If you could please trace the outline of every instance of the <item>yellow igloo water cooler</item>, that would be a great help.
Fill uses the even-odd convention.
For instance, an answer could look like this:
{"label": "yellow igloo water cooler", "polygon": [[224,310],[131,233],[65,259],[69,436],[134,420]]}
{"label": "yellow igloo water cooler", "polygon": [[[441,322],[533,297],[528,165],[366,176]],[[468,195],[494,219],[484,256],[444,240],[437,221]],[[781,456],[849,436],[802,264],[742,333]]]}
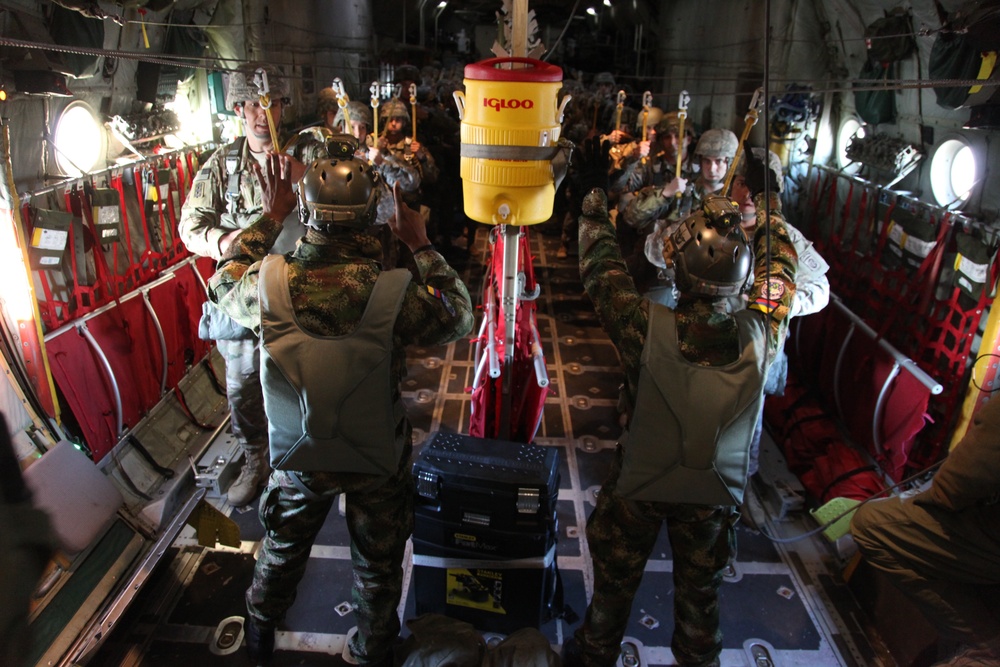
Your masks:
{"label": "yellow igloo water cooler", "polygon": [[538,60],[523,58],[495,58],[468,65],[465,69],[465,92],[454,92],[461,120],[461,148],[460,171],[463,187],[465,213],[472,219],[487,224],[531,225],[547,221],[552,214],[555,191],[552,160],[557,153],[563,112],[568,96],[559,104],[557,97],[562,81],[562,68]]}

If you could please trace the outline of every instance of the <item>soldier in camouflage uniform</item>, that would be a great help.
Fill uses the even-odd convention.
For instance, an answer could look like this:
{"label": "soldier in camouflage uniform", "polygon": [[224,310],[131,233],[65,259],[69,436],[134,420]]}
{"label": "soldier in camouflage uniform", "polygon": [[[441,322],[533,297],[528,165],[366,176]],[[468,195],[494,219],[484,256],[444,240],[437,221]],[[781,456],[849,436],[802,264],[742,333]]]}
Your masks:
{"label": "soldier in camouflage uniform", "polygon": [[[400,99],[394,98],[380,104],[379,111],[381,135],[374,138],[374,147],[368,157],[390,187],[395,181],[399,183],[404,201],[409,207],[419,211],[426,222],[430,223],[430,209],[425,200],[423,186],[437,181],[439,173],[433,157],[422,143],[413,139],[409,131],[411,120],[409,111]],[[389,235],[383,233],[384,263],[388,268],[408,263],[409,259],[401,246]]]}
{"label": "soldier in camouflage uniform", "polygon": [[[410,282],[409,271],[381,271],[379,240],[370,233],[378,190],[371,167],[358,159],[318,160],[300,181],[300,214],[309,230],[292,255],[264,258],[281,228],[279,221],[296,206],[284,156],[273,156],[261,178],[264,183],[264,212],[236,238],[210,282],[210,297],[239,323],[261,335],[264,348],[264,391],[271,432],[273,473],[260,505],[260,516],[266,531],[247,598],[247,647],[253,659],[267,663],[274,649],[275,628],[293,602],[314,541],[337,495],[344,492],[354,574],[353,603],[359,629],[349,647],[360,665],[390,665],[392,644],[401,627],[396,610],[401,597],[405,544],[413,526],[413,485],[409,465],[412,431],[401,402],[400,382],[405,372],[405,345],[441,345],[468,334],[473,322],[471,302],[463,282],[428,241],[424,224],[417,213],[399,203],[389,226],[414,254],[420,283]],[[366,389],[364,409],[340,409],[322,425],[332,406],[352,405],[358,394],[335,386],[338,377],[369,370],[362,359],[381,340],[381,366],[370,371],[376,389]],[[366,353],[342,358],[335,348],[313,348],[314,354],[299,355],[302,337],[325,345],[348,337],[378,315],[385,318],[373,334],[353,337]],[[302,470],[286,469],[300,441],[319,444],[315,459]],[[290,329],[294,334],[292,351],[282,351],[281,341]],[[390,290],[388,309],[371,303],[386,304],[385,290]],[[349,156],[357,144],[349,144],[342,155]],[[363,461],[356,452],[359,447],[369,454]],[[299,386],[301,377],[309,379],[309,387]],[[392,395],[376,397],[379,387]],[[283,301],[284,315],[274,304]]]}
{"label": "soldier in camouflage uniform", "polygon": [[[237,234],[260,214],[261,197],[258,185],[250,175],[250,166],[264,159],[266,154],[274,150],[265,111],[261,106],[253,78],[259,64],[248,64],[230,73],[226,104],[244,121],[246,136],[218,149],[198,172],[183,206],[179,223],[179,233],[188,250],[195,254],[219,260]],[[256,337],[241,327],[232,326],[220,312],[211,309],[203,319],[203,332],[217,341],[217,346],[226,363],[226,388],[231,411],[231,428],[244,452],[243,470],[228,490],[228,500],[234,506],[243,506],[253,499],[267,478],[267,425],[265,421],[259,377],[259,353]],[[285,82],[274,67],[263,66],[268,73],[272,114],[276,127],[280,122],[283,108],[287,103]],[[293,215],[285,223],[285,231],[276,242],[273,252],[286,252],[292,250],[301,230]],[[300,142],[298,155],[307,160],[315,157],[317,146],[308,142]],[[295,170],[300,174],[305,170],[300,160],[295,160]]]}
{"label": "soldier in camouflage uniform", "polygon": [[377,150],[370,156],[374,165],[381,170],[383,162],[398,165],[405,165],[416,171],[417,179],[409,184],[400,182],[406,203],[417,210],[421,203],[421,185],[436,181],[439,174],[434,158],[426,148],[408,134],[410,125],[410,114],[405,105],[398,99],[392,99],[381,104],[379,108],[380,125],[384,130],[375,142]]}
{"label": "soldier in camouflage uniform", "polygon": [[[645,294],[659,303],[672,307],[676,304],[677,292],[672,269],[665,267],[663,261],[663,239],[675,233],[680,220],[698,208],[705,195],[717,193],[721,190],[730,162],[735,156],[739,140],[734,133],[725,129],[709,129],[699,139],[694,154],[700,167],[700,171],[692,187],[688,187],[686,178],[675,179],[661,188],[648,186],[638,193],[625,210],[624,219],[629,227],[638,230],[642,246],[633,275]],[[644,256],[648,263],[641,263]]]}
{"label": "soldier in camouflage uniform", "polygon": [[[625,179],[627,191],[636,191],[649,186],[657,186],[661,188],[675,181],[679,176],[675,174],[678,151],[682,151],[682,161],[680,178],[686,182],[696,176],[697,168],[689,149],[694,137],[690,122],[685,124],[684,139],[680,139],[680,120],[677,111],[664,114],[652,128],[648,128],[649,133],[648,146],[641,142],[635,158],[648,158],[624,161],[623,172],[618,178]],[[675,186],[674,192],[684,189]]]}
{"label": "soldier in camouflage uniform", "polygon": [[[786,221],[785,226],[798,258],[798,270],[796,274],[796,293],[788,315],[788,321],[795,317],[817,313],[828,305],[830,296],[830,285],[826,274],[830,267],[810,241],[795,227]],[[766,519],[763,506],[754,488],[754,478],[759,468],[759,456],[763,425],[763,405],[751,446],[748,473],[750,479],[741,509],[741,521],[752,530],[757,531]],[[741,160],[732,184],[731,198],[739,205],[746,229],[751,230],[756,224],[757,208],[745,181],[746,162]],[[765,395],[783,395],[787,378],[788,362],[783,340],[768,371],[765,387]],[[775,153],[767,150],[769,168],[778,176],[778,195],[783,191],[783,177],[781,161]],[[743,297],[730,299],[729,309],[733,311],[746,307]],[[765,148],[754,148],[753,153],[758,159],[764,160]]]}
{"label": "soldier in camouflage uniform", "polygon": [[369,136],[373,127],[373,114],[369,105],[357,100],[348,100],[346,107],[350,122],[350,127],[345,127],[346,121],[344,108],[340,108],[334,99],[334,110],[326,112],[325,116],[327,120],[326,126],[332,133],[347,133],[358,139],[359,147],[357,155],[366,159],[372,154],[372,140]]}
{"label": "soldier in camouflage uniform", "polygon": [[[695,174],[689,147],[693,137],[688,123],[685,127],[684,138],[680,137],[680,120],[677,111],[663,115],[656,125],[648,142],[640,142],[639,149],[636,154],[640,159],[626,160],[620,173],[615,176],[614,185],[618,188],[626,188],[631,194],[623,198],[626,203],[622,211],[622,219],[626,223],[618,225],[618,238],[630,271],[643,290],[655,280],[655,273],[645,261],[643,253],[645,238],[652,229],[655,220],[654,213],[673,204],[675,192],[684,192],[688,182]],[[680,150],[682,155],[681,175],[674,174],[677,168],[677,155]]]}
{"label": "soldier in camouflage uniform", "polygon": [[598,72],[591,83],[594,94],[594,106],[591,111],[593,115],[591,120],[593,135],[598,136],[613,132],[616,106],[616,99],[617,87],[613,74],[609,72]]}
{"label": "soldier in camouflage uniform", "polygon": [[[721,648],[718,589],[735,540],[734,521],[746,474],[747,451],[762,392],[766,348],[773,354],[786,329],[785,317],[794,294],[796,260],[774,196],[769,226],[764,224],[764,180],[776,178],[758,161],[752,162],[747,179],[759,200],[759,222],[754,238],[757,267],[764,267],[770,242],[770,281],[760,269],[750,293],[750,308],[732,316],[722,311],[721,296],[747,289],[754,256],[739,225],[739,210],[723,197],[707,198],[702,209],[685,220],[667,248],[667,259],[676,264],[683,294],[675,311],[640,297],[625,267],[607,214],[606,197],[599,177],[585,180],[593,187],[585,194],[580,225],[580,268],[584,286],[620,355],[626,376],[629,422],[585,530],[594,567],[594,592],[583,625],[563,649],[566,667],[610,667],[616,663],[636,591],[664,520],[673,552],[675,626],[671,646],[679,665],[718,665]],[[580,157],[585,165],[599,165],[607,157],[588,144]],[[724,488],[701,482],[725,478]],[[600,174],[603,169],[585,166],[583,171]],[[688,463],[700,459],[705,469]],[[726,461],[717,472],[714,461]]]}

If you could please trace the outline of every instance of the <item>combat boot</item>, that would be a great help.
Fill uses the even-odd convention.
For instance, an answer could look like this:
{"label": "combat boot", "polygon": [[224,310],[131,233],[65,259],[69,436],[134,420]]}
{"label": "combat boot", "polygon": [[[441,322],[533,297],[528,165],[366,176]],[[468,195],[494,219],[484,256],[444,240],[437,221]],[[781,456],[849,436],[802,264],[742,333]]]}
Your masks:
{"label": "combat boot", "polygon": [[245,641],[247,652],[254,665],[263,666],[270,665],[275,648],[275,629],[271,626],[260,625],[256,620],[248,616],[245,626]]}
{"label": "combat boot", "polygon": [[235,507],[241,507],[252,501],[260,489],[266,482],[270,472],[270,467],[266,448],[255,452],[244,448],[244,461],[240,474],[228,489],[228,502]]}

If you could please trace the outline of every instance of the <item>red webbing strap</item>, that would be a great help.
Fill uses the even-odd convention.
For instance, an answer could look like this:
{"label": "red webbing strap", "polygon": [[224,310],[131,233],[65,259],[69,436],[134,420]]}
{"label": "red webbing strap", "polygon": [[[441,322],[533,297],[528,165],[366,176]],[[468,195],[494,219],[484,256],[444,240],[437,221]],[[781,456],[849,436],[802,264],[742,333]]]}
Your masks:
{"label": "red webbing strap", "polygon": [[864,291],[865,271],[852,268],[856,265],[859,255],[860,241],[865,224],[872,220],[874,213],[869,210],[869,190],[867,186],[862,186],[860,198],[849,247],[842,250],[844,254],[838,265],[838,270],[833,278],[835,282],[836,289],[843,292],[843,297],[849,302],[855,301],[858,297],[859,292]]}
{"label": "red webbing strap", "polygon": [[178,386],[173,386],[173,392],[182,411],[191,423],[203,431],[212,431],[215,427],[200,421],[194,414],[188,405],[185,396]]}
{"label": "red webbing strap", "polygon": [[817,170],[816,179],[810,189],[808,201],[808,209],[810,213],[809,228],[809,235],[816,245],[825,245],[825,241],[820,240],[822,236],[818,221],[818,203],[821,189],[821,185],[824,175],[823,171]]}
{"label": "red webbing strap", "polygon": [[[922,318],[927,311],[929,300],[935,289],[946,238],[951,229],[946,216],[938,224],[938,229],[934,247],[922,261],[918,269],[911,278],[907,278],[905,267],[891,274],[898,279],[897,285],[893,292],[896,305],[889,317],[885,318],[878,332],[879,338],[883,337],[893,324],[899,321],[901,315],[909,314]],[[915,346],[909,349],[899,341],[895,341],[898,348],[910,357],[919,357],[921,350],[916,345],[917,337],[911,337],[910,342]],[[915,292],[919,292],[921,296],[918,303],[913,306],[911,294]],[[891,286],[885,285],[890,281],[884,281],[879,287],[880,291]],[[931,224],[935,223],[932,215]],[[883,294],[889,293],[883,290]]]}
{"label": "red webbing strap", "polygon": [[834,215],[837,198],[838,188],[838,179],[835,175],[831,180],[829,191],[829,196],[826,207],[826,215],[831,221],[834,219]]}
{"label": "red webbing strap", "polygon": [[160,253],[164,260],[164,265],[169,265],[172,259],[171,252],[173,240],[166,217],[164,214],[164,199],[169,199],[169,179],[166,185],[167,194],[164,196],[161,190],[161,185],[159,177],[159,165],[153,165],[149,171],[151,178],[152,186],[155,191],[155,199],[153,205],[159,221],[160,233]]}
{"label": "red webbing strap", "polygon": [[898,201],[894,198],[888,207],[883,219],[881,228],[875,250],[870,259],[881,267],[881,258],[886,244],[889,238],[889,231],[893,213]]}
{"label": "red webbing strap", "polygon": [[853,201],[855,182],[851,180],[846,198],[841,210],[839,225],[835,225],[831,231],[831,241],[833,246],[838,249],[842,249],[842,244],[844,232],[847,226],[847,222],[850,216]]}
{"label": "red webbing strap", "polygon": [[859,247],[859,243],[863,227],[863,223],[869,219],[869,191],[867,186],[863,186],[861,198],[858,209],[850,247],[850,253],[852,257],[856,257]]}
{"label": "red webbing strap", "polygon": [[[180,184],[181,180],[180,176],[171,170],[171,177],[168,183],[167,204],[171,244],[168,256],[173,260],[171,264],[178,262],[188,256],[187,248],[180,239],[178,225],[178,220],[174,203],[173,193],[176,191],[180,192]],[[183,199],[182,193],[180,198]],[[168,160],[168,168],[170,164]]]}
{"label": "red webbing strap", "polygon": [[149,222],[146,210],[145,186],[146,182],[146,170],[141,167],[137,167],[134,173],[134,179],[146,249],[142,254],[139,261],[143,266],[143,273],[145,277],[156,275],[163,266],[162,253],[155,251],[152,244],[149,227]]}
{"label": "red webbing strap", "polygon": [[846,253],[843,242],[844,234],[853,199],[854,182],[850,181],[847,197],[841,209],[839,224],[833,224],[835,220],[831,219],[831,227],[829,237],[829,242],[824,249],[826,256],[830,258],[831,268],[830,273],[834,281],[834,286],[838,292],[846,295],[843,283],[852,278],[853,272],[844,269],[856,261]]}
{"label": "red webbing strap", "polygon": [[134,289],[144,282],[143,268],[140,260],[136,259],[132,240],[124,182],[122,173],[111,176],[110,186],[119,193],[119,203],[125,242],[124,249],[128,262],[125,274],[125,286]]}
{"label": "red webbing strap", "polygon": [[177,175],[177,188],[179,204],[182,206],[186,198],[187,186],[185,172],[185,167],[183,157],[184,156],[178,155],[173,163],[175,171]]}
{"label": "red webbing strap", "polygon": [[867,258],[867,262],[858,260],[858,270],[861,274],[856,295],[862,308],[858,314],[868,322],[875,322],[880,321],[887,302],[892,302],[896,286],[890,279],[890,275],[882,263],[882,256],[889,237],[889,226],[896,204],[895,198],[887,209],[879,235],[877,243]]}
{"label": "red webbing strap", "polygon": [[922,282],[922,288],[916,313],[929,313],[931,305],[940,275],[942,262],[949,237],[953,229],[951,221],[951,213],[946,211],[940,220],[934,249],[921,265],[917,276],[923,275]]}
{"label": "red webbing strap", "polygon": [[[77,317],[91,310],[94,304],[86,297],[90,296],[88,289],[81,285],[79,280],[78,267],[75,246],[75,221],[70,226],[67,244],[67,249],[70,254],[71,268],[72,290],[70,296],[70,309],[73,317]],[[65,190],[64,195],[66,211],[73,213],[72,190]]]}
{"label": "red webbing strap", "polygon": [[183,342],[186,348],[184,354],[187,355],[187,348],[192,352],[190,360],[184,359],[184,366],[190,365],[207,356],[211,349],[210,341],[204,341],[198,337],[198,327],[202,314],[202,305],[207,299],[206,293],[198,274],[196,263],[192,262],[186,267],[182,267],[175,271],[175,282],[177,287],[178,309],[178,319]]}
{"label": "red webbing strap", "polygon": [[85,231],[89,232],[96,276],[94,287],[96,293],[101,304],[106,303],[113,298],[117,301],[118,295],[114,288],[113,282],[110,277],[110,270],[102,247],[99,241],[100,237],[93,219],[93,203],[91,198],[92,184],[85,183],[82,188],[75,190],[76,204],[86,227]]}

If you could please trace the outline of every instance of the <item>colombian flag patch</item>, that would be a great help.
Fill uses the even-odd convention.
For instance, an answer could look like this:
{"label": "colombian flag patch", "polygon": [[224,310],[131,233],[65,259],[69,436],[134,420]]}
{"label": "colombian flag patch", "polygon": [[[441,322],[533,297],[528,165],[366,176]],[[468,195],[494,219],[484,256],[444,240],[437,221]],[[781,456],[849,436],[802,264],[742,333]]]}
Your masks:
{"label": "colombian flag patch", "polygon": [[440,300],[448,312],[453,316],[456,314],[454,307],[450,303],[450,302],[444,293],[439,290],[428,285],[426,288],[429,294],[430,294],[435,298]]}

